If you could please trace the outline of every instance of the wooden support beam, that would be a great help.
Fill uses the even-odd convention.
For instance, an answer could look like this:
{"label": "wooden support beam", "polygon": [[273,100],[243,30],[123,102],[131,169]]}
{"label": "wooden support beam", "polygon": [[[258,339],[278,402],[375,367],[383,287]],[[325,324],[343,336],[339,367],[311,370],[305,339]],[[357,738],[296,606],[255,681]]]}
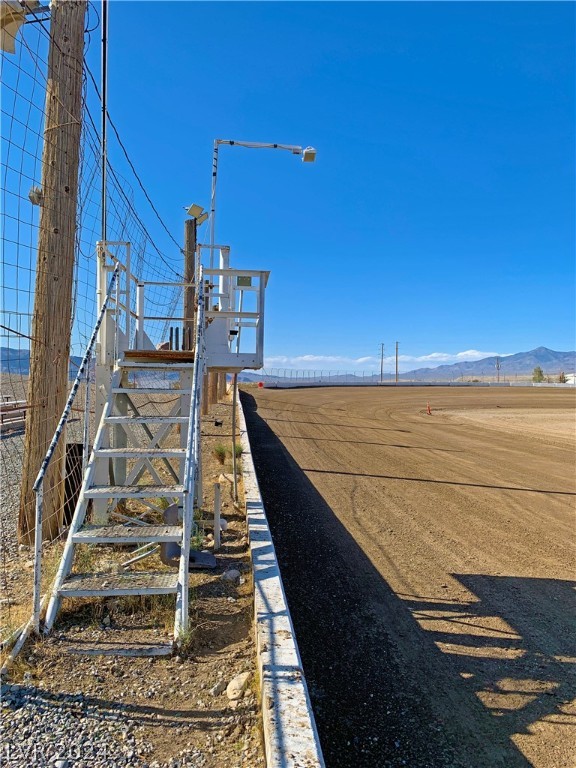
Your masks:
{"label": "wooden support beam", "polygon": [[203,376],[202,383],[202,388],[201,411],[201,415],[207,415],[209,411],[209,407],[208,396],[209,392],[208,383],[208,375],[207,373]]}
{"label": "wooden support beam", "polygon": [[215,371],[209,371],[208,376],[208,396],[209,404],[212,405],[216,404],[218,401],[218,373]]}
{"label": "wooden support beam", "polygon": [[226,394],[227,386],[227,376],[225,372],[218,372],[218,399],[219,401],[223,400]]}

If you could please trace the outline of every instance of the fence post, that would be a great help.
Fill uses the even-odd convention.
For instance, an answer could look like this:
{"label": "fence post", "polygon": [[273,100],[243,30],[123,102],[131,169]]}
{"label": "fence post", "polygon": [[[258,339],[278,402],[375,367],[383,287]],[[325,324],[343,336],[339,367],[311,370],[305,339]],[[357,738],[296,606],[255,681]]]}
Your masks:
{"label": "fence post", "polygon": [[214,551],[219,551],[221,544],[221,491],[221,487],[220,483],[215,483],[214,486]]}

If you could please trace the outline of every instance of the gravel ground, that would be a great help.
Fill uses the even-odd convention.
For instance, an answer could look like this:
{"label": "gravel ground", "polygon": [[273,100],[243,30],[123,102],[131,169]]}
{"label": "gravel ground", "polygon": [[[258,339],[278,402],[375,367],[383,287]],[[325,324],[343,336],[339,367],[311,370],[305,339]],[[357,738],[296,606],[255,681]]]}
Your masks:
{"label": "gravel ground", "polygon": [[19,482],[22,475],[22,462],[24,442],[22,432],[10,434],[3,434],[0,440],[0,491],[2,502],[0,506],[0,548],[2,546],[3,558],[11,559],[17,554],[17,527],[20,492],[20,486]]}
{"label": "gravel ground", "polygon": [[[24,447],[24,428],[8,428],[3,430],[0,439],[0,492],[2,500],[0,507],[0,544],[7,559],[13,558],[17,551],[17,528]],[[81,386],[74,403],[74,409],[69,420],[66,437],[67,443],[83,442],[83,416],[81,412],[84,407],[84,386]],[[0,378],[2,397],[25,401],[27,392],[27,377],[13,376],[2,374]],[[91,435],[94,436],[94,419],[92,415],[91,424]],[[91,397],[92,409],[94,402],[94,388]]]}
{"label": "gravel ground", "polygon": [[153,751],[152,744],[138,738],[134,731],[137,722],[126,717],[123,704],[119,703],[105,710],[80,691],[75,694],[55,694],[24,684],[2,685],[2,698],[3,718],[1,763],[12,768],[29,766],[59,768],[104,768],[110,766],[138,766],[142,768],[202,768],[207,762],[206,755],[197,749],[183,750],[182,754],[165,762],[154,760],[149,762],[139,756]]}

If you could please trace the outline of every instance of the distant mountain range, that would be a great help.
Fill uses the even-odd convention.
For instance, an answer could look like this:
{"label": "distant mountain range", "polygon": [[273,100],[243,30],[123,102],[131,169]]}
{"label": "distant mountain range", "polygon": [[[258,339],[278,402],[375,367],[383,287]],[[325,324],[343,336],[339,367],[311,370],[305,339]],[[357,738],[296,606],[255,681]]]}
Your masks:
{"label": "distant mountain range", "polygon": [[422,368],[401,374],[401,379],[434,380],[450,380],[463,377],[467,379],[475,377],[495,376],[497,360],[500,364],[500,378],[506,377],[531,374],[536,366],[540,366],[545,374],[556,375],[561,372],[570,373],[575,371],[576,365],[576,351],[566,352],[554,351],[542,346],[533,350],[498,358],[494,356],[471,362],[464,362],[448,365],[443,365],[433,368]]}
{"label": "distant mountain range", "polygon": [[[450,381],[463,378],[468,381],[474,378],[497,378],[496,364],[499,359],[500,366],[500,378],[504,380],[516,375],[525,376],[532,374],[535,367],[540,366],[545,374],[556,376],[561,372],[572,373],[576,371],[576,351],[564,352],[551,350],[545,347],[539,347],[533,350],[502,357],[491,356],[477,361],[456,363],[449,365],[443,365],[433,368],[421,368],[399,374],[400,380],[423,381]],[[257,373],[242,372],[239,376],[239,380],[249,382],[264,381],[268,378],[276,378]],[[374,374],[370,377],[355,376],[351,373],[344,375],[332,375],[330,379],[343,381],[358,379],[379,381],[379,374]],[[385,376],[385,381],[391,380],[388,372]]]}
{"label": "distant mountain range", "polygon": [[[23,350],[6,347],[0,347],[0,373],[19,375],[29,375],[30,369],[30,354],[28,350],[22,349]],[[69,379],[74,379],[82,360],[80,356],[72,356],[70,359],[69,374]]]}
{"label": "distant mountain range", "polygon": [[[430,368],[421,368],[400,374],[400,380],[439,381],[449,381],[463,378],[468,381],[473,378],[490,377],[496,378],[496,364],[498,359],[500,363],[500,379],[507,379],[515,375],[525,376],[531,374],[536,366],[540,366],[547,375],[557,375],[561,372],[572,373],[576,370],[576,351],[564,352],[554,351],[544,347],[539,347],[533,350],[499,358],[495,356],[472,362],[464,362]],[[20,350],[7,347],[0,347],[0,372],[18,375],[29,375],[30,357],[28,350]],[[265,381],[271,377],[261,373],[244,372],[239,375],[239,380],[247,382]],[[71,357],[69,376],[74,379],[82,358],[77,356]],[[360,378],[351,374],[330,376],[332,380],[342,380]],[[380,374],[375,374],[370,377],[364,377],[364,381],[372,379],[378,382]],[[384,379],[390,380],[389,372]]]}

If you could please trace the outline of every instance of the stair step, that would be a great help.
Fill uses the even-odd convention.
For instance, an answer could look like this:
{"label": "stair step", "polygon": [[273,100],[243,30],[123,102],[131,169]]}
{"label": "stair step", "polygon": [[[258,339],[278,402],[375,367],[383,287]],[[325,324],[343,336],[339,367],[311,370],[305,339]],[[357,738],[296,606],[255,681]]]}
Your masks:
{"label": "stair step", "polygon": [[70,576],[64,581],[59,590],[59,596],[64,597],[111,596],[169,594],[177,593],[178,574],[174,572],[153,572],[133,571],[119,574],[105,573],[97,573],[77,574]]}
{"label": "stair step", "polygon": [[190,395],[192,391],[191,389],[176,389],[168,387],[134,387],[128,388],[118,387],[111,390],[113,394],[125,394],[129,395],[140,394],[161,394],[184,395]]}
{"label": "stair step", "polygon": [[183,458],[186,453],[185,449],[171,448],[104,448],[95,451],[95,455],[99,457],[118,458],[141,458],[145,457],[154,458]]}
{"label": "stair step", "polygon": [[75,543],[84,543],[91,544],[104,543],[121,544],[169,542],[182,542],[182,528],[178,526],[160,525],[133,526],[121,525],[98,526],[92,525],[87,525],[73,535],[71,540]]}
{"label": "stair step", "polygon": [[184,493],[184,485],[178,485],[163,486],[153,485],[136,485],[134,486],[94,486],[86,490],[84,494],[85,498],[141,498],[164,497],[181,497]]}
{"label": "stair step", "polygon": [[146,424],[151,423],[174,424],[184,424],[188,423],[188,417],[182,416],[142,416],[138,417],[122,416],[110,416],[105,419],[106,422],[114,425],[121,424]]}

